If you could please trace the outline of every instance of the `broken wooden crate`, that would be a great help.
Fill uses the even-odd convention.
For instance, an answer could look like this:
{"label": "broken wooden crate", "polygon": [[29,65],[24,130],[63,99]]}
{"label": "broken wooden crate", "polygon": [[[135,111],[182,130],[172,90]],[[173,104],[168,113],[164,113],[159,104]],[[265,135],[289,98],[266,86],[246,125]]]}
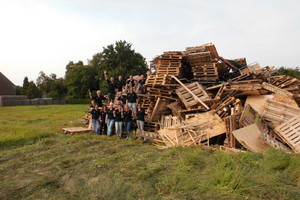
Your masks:
{"label": "broken wooden crate", "polygon": [[204,100],[209,99],[209,96],[205,90],[199,83],[195,82],[193,83],[187,84],[186,87],[181,87],[176,90],[176,92],[178,96],[181,100],[187,109],[191,109],[196,106],[200,106],[201,104],[199,100],[203,101]]}
{"label": "broken wooden crate", "polygon": [[183,146],[202,145],[205,143],[209,146],[209,139],[216,136],[220,135],[226,132],[226,126],[223,120],[212,111],[208,112],[195,114],[192,118],[190,118],[172,126],[159,130],[158,133],[167,146]]}
{"label": "broken wooden crate", "polygon": [[286,122],[275,128],[275,132],[292,148],[295,152],[300,153],[300,115],[299,115],[292,118]]}
{"label": "broken wooden crate", "polygon": [[265,105],[265,109],[263,113],[263,118],[273,123],[273,127],[275,127],[287,121],[296,116],[300,115],[300,108],[282,103],[274,100],[268,99]]}

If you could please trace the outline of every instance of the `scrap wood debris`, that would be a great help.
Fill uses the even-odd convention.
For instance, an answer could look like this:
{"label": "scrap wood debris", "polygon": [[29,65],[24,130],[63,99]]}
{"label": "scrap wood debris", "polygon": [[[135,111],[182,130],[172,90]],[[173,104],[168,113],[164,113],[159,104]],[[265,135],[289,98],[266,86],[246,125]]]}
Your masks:
{"label": "scrap wood debris", "polygon": [[213,43],[193,47],[187,47],[185,51],[170,51],[154,58],[151,64],[151,73],[147,76],[146,85],[146,94],[139,95],[140,101],[147,114],[144,134],[139,133],[140,136],[149,137],[156,143],[162,143],[165,147],[180,146],[186,147],[195,145],[206,146],[214,144],[222,145],[222,148],[232,152],[239,152],[245,149],[256,152],[264,151],[269,146],[291,152],[300,153],[300,122],[299,118],[300,112],[300,80],[289,76],[272,76],[274,66],[261,67],[258,63],[248,65],[245,58],[233,59],[227,59],[220,57]]}

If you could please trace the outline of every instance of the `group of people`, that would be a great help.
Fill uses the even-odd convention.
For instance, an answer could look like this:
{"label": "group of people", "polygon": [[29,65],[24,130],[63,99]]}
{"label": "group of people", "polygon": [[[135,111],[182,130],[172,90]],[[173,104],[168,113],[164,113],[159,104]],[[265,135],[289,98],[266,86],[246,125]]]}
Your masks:
{"label": "group of people", "polygon": [[[89,93],[91,100],[90,112],[92,117],[92,133],[99,135],[107,135],[112,136],[115,127],[115,134],[120,137],[122,136],[123,127],[125,128],[127,137],[125,138],[127,139],[131,137],[131,132],[133,128],[134,123],[137,127],[137,131],[139,131],[143,134],[144,130],[145,112],[139,103],[137,94],[145,93],[145,78],[142,74],[139,81],[133,79],[133,76],[130,76],[129,80],[125,82],[122,76],[119,76],[116,82],[112,76],[109,80],[106,71],[104,71],[104,75],[108,85],[108,94],[107,98],[102,95],[100,90],[97,91],[96,96],[93,96]],[[103,102],[106,101],[106,104]]]}

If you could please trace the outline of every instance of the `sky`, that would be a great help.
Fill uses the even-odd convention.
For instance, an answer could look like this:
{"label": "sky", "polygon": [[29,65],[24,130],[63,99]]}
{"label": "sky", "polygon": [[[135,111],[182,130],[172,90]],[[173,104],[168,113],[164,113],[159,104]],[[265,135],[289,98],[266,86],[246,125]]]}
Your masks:
{"label": "sky", "polygon": [[258,62],[263,66],[272,65],[279,67],[284,66],[293,68],[299,66],[300,60],[300,11],[300,0],[184,0],[104,0],[0,0],[0,71],[16,85],[21,85],[25,76],[35,82],[41,70],[48,74],[55,73],[59,77],[63,77],[65,73],[65,66],[70,61],[76,62],[81,60],[85,63],[95,54],[102,51],[102,48],[119,40],[125,40],[133,45],[134,49],[145,57],[148,62],[154,57],[166,51],[183,51],[186,47],[199,45],[212,42],[216,45],[219,55],[229,59],[246,57],[248,64]]}

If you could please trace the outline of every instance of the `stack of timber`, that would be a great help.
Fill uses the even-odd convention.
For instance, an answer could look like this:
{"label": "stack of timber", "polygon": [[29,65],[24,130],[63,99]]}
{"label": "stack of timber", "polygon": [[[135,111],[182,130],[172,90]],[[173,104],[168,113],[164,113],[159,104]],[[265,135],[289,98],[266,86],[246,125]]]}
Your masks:
{"label": "stack of timber", "polygon": [[272,76],[274,66],[267,66],[263,67],[256,63],[248,65],[245,58],[227,59],[220,56],[213,43],[192,47],[188,47],[183,51],[168,51],[159,56],[155,57],[151,63],[151,72],[146,79],[146,94],[139,95],[140,102],[147,113],[144,137],[151,139],[156,143],[163,144],[167,147],[178,146],[198,146],[207,147],[211,145],[221,145],[220,149],[225,149],[235,153],[247,150],[258,152],[263,151],[269,147],[281,149],[290,152],[300,153],[300,80],[289,76]]}

